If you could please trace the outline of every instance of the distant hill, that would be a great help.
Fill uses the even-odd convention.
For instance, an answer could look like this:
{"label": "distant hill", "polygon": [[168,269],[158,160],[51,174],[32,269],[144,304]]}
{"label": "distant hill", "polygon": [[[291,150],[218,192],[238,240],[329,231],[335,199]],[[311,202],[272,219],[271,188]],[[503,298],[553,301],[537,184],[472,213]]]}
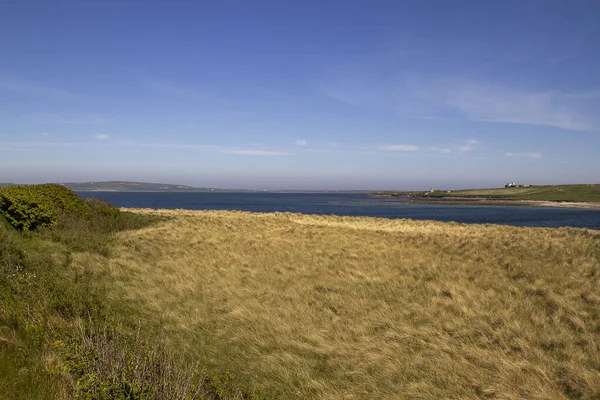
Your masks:
{"label": "distant hill", "polygon": [[64,183],[62,184],[71,190],[84,192],[85,191],[104,191],[127,192],[200,192],[223,191],[228,191],[228,190],[205,188],[197,188],[192,186],[171,184],[153,183],[139,182],[117,181],[107,181],[105,182]]}
{"label": "distant hill", "polygon": [[0,187],[5,187],[10,186],[15,184],[12,183],[0,183]]}

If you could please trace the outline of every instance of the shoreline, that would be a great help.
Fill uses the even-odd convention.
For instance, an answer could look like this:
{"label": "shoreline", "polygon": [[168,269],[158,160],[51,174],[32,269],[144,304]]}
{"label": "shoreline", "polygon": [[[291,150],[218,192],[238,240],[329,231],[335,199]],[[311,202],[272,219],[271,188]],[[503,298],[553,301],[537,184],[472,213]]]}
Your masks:
{"label": "shoreline", "polygon": [[[425,204],[448,205],[475,205],[488,206],[537,207],[570,208],[581,209],[591,209],[600,210],[600,203],[584,202],[545,201],[537,200],[507,200],[479,198],[451,197],[429,198],[397,197],[405,201],[394,200],[386,201],[386,203],[399,204]],[[394,197],[380,196],[374,196],[379,199],[388,198],[392,199]]]}

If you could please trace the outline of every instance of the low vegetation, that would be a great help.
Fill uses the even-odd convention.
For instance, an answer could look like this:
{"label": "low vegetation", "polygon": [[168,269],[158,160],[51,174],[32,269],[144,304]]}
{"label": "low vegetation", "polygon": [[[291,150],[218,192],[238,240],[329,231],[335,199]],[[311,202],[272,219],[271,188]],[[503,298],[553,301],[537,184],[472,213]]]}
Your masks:
{"label": "low vegetation", "polygon": [[379,192],[378,195],[404,197],[411,197],[456,198],[488,199],[501,200],[525,200],[542,201],[565,202],[600,202],[600,184],[588,184],[584,185],[557,185],[504,188],[467,190],[455,190],[449,192],[445,190],[435,191],[433,193],[423,192]]}
{"label": "low vegetation", "polygon": [[107,302],[108,280],[97,266],[78,262],[81,254],[104,261],[110,256],[117,232],[146,227],[161,221],[162,217],[124,212],[97,199],[80,199],[75,193],[56,185],[0,188],[0,321],[0,399],[101,399],[240,398],[249,396],[229,376],[209,374],[167,346],[160,327],[133,323],[136,313],[121,301]]}
{"label": "low vegetation", "polygon": [[[145,322],[163,326],[168,344],[184,351],[210,371],[229,371],[241,382],[251,382],[256,389],[274,398],[434,398],[481,398],[594,399],[600,396],[600,233],[590,230],[523,228],[363,218],[209,211],[137,211],[142,215],[166,216],[168,220],[144,229],[120,233],[118,244],[104,267],[113,287],[108,296],[136,305]],[[79,254],[76,263],[93,265],[94,256]]]}

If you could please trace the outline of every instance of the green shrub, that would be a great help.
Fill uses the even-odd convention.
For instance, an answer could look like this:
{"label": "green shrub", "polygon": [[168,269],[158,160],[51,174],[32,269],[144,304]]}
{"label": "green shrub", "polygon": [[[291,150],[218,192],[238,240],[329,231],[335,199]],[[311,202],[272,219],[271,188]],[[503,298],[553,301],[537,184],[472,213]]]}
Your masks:
{"label": "green shrub", "polygon": [[32,231],[40,227],[52,227],[56,224],[59,217],[64,214],[71,215],[85,219],[90,219],[90,212],[84,201],[74,192],[60,185],[52,184],[44,184],[40,185],[12,186],[0,189],[0,212],[10,225],[21,231]]}
{"label": "green shrub", "polygon": [[119,209],[115,206],[100,199],[96,198],[87,198],[83,200],[87,206],[92,214],[92,217],[118,218],[121,213]]}

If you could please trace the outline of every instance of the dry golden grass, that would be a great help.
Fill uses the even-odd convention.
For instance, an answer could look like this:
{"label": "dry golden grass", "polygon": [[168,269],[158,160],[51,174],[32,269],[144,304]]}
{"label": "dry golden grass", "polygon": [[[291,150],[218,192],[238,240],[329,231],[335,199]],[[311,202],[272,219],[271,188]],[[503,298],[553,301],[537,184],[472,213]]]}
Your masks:
{"label": "dry golden grass", "polygon": [[[276,398],[316,398],[325,399],[468,398],[535,399],[600,398],[600,233],[586,230],[523,228],[364,218],[210,211],[164,211],[136,210],[142,213],[156,213],[174,218],[149,228],[120,234],[118,250],[106,263],[114,281],[113,298],[139,305],[147,319],[162,320],[173,344],[213,370],[230,371]],[[82,264],[100,261],[81,254]]]}

